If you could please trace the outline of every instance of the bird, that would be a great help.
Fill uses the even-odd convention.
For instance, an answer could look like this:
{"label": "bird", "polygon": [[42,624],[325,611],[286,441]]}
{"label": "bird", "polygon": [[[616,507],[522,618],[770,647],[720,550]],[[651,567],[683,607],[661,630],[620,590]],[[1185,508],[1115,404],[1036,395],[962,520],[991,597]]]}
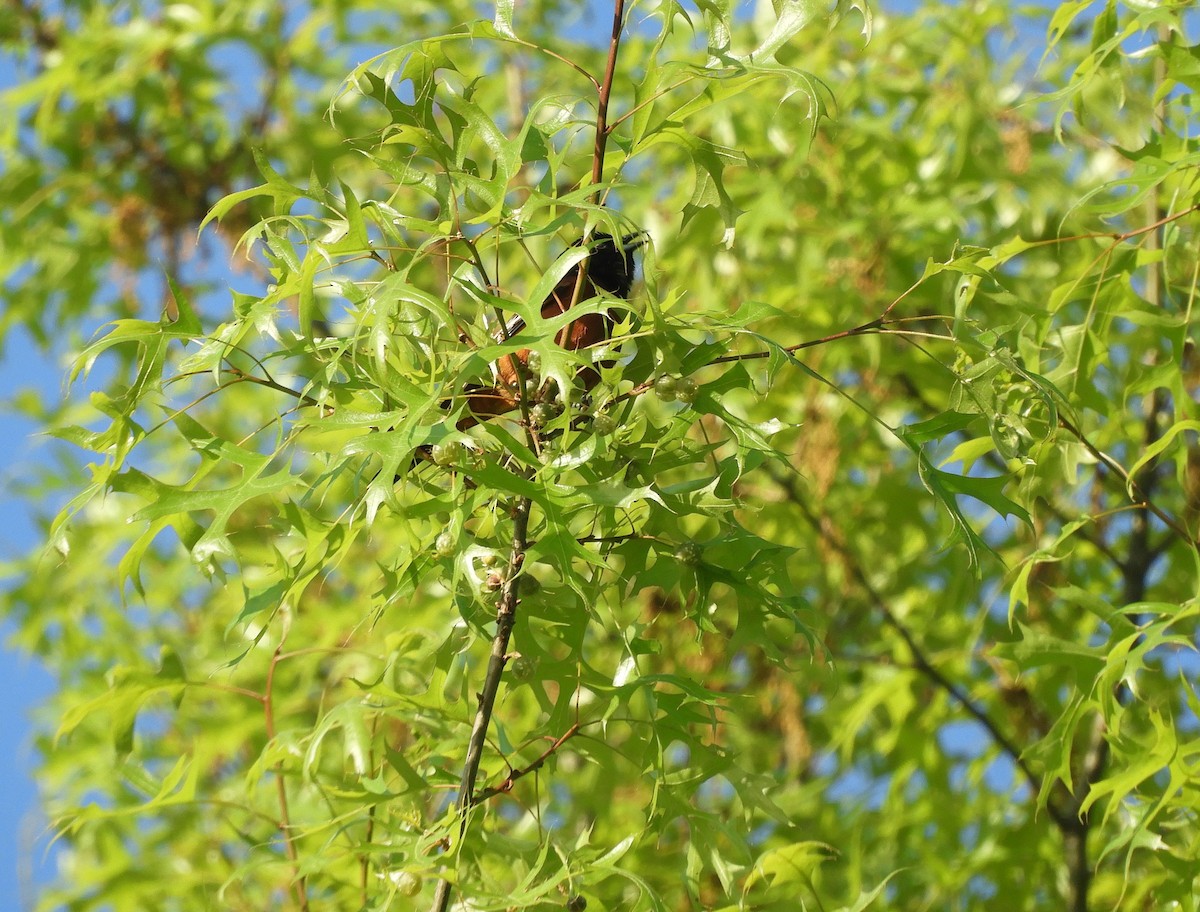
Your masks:
{"label": "bird", "polygon": [[[647,234],[642,231],[626,234],[618,240],[611,235],[597,231],[588,239],[578,239],[572,246],[587,244],[590,252],[586,258],[570,268],[542,303],[540,311],[542,319],[550,319],[566,313],[576,303],[594,298],[601,294],[627,300],[632,290],[635,268],[633,253],[647,242]],[[501,357],[492,366],[495,385],[488,387],[471,383],[465,388],[468,412],[457,423],[457,429],[462,432],[485,419],[516,410],[519,405],[521,380],[530,355],[529,349],[522,349],[514,354]],[[620,316],[613,310],[588,312],[567,324],[556,336],[555,343],[566,350],[579,350],[600,344],[607,340]],[[521,317],[515,316],[492,334],[501,343],[519,333],[527,326]],[[586,390],[591,390],[599,380],[599,374],[593,367],[580,369],[578,376]],[[585,279],[577,293],[580,269],[586,267]]]}

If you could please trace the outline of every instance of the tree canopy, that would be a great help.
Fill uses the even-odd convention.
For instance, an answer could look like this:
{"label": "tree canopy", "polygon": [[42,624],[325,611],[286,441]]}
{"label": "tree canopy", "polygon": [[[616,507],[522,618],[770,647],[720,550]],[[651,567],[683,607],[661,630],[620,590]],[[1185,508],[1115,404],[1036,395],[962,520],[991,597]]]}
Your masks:
{"label": "tree canopy", "polygon": [[[749,910],[1197,908],[1200,845],[1196,655],[1200,449],[1192,313],[1200,261],[1192,92],[1200,83],[1191,3],[927,4],[906,15],[847,1],[556,3],[435,2],[22,3],[0,11],[0,36],[24,78],[5,92],[0,227],[4,341],[19,327],[47,351],[69,354],[69,398],[16,400],[56,441],[24,490],[43,510],[45,546],[12,563],[3,606],[19,644],[54,672],[59,688],[39,714],[38,773],[59,867],[38,908]],[[576,292],[566,315],[539,306],[564,278],[579,275],[599,232],[621,239],[645,231],[631,297]],[[511,412],[475,422],[471,394],[520,351]],[[613,315],[612,338],[579,349],[558,345],[572,320]]]}

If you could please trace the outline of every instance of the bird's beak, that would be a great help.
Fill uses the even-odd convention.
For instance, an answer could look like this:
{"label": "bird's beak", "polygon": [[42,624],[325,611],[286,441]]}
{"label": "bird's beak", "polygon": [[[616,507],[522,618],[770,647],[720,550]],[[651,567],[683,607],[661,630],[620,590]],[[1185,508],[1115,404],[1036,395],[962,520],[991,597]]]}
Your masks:
{"label": "bird's beak", "polygon": [[625,235],[621,240],[621,249],[626,254],[631,253],[646,244],[650,237],[647,231],[643,230]]}

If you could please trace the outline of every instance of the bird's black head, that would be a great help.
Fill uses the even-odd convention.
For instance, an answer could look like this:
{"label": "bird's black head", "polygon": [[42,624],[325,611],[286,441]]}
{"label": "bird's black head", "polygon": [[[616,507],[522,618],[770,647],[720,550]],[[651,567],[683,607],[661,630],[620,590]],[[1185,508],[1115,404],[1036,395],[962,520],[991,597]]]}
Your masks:
{"label": "bird's black head", "polygon": [[601,232],[594,232],[589,243],[591,251],[588,262],[588,278],[597,286],[615,297],[628,298],[633,285],[635,268],[633,252],[647,241],[645,232],[634,232],[621,238],[619,245],[611,235]]}

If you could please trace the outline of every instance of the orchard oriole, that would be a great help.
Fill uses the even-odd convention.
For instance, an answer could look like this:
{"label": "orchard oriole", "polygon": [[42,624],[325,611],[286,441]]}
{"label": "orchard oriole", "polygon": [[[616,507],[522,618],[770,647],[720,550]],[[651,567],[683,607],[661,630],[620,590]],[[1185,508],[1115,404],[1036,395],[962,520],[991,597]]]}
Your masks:
{"label": "orchard oriole", "polygon": [[[565,314],[575,302],[592,299],[601,293],[627,300],[632,289],[635,267],[632,253],[646,242],[645,232],[636,232],[623,236],[618,243],[610,234],[595,232],[588,243],[590,254],[566,273],[542,304],[540,313],[543,320]],[[497,385],[490,387],[470,385],[466,389],[469,414],[458,421],[458,430],[464,430],[487,418],[509,412],[517,408],[519,401],[518,391],[530,353],[526,348],[503,357],[492,366]],[[579,350],[602,343],[608,339],[620,315],[611,310],[590,312],[567,324],[556,336],[556,345],[569,350]],[[516,336],[527,325],[518,315],[493,334],[499,342]],[[578,375],[587,390],[593,388],[600,378],[595,368],[582,368]],[[583,266],[587,269],[582,286],[577,290],[580,270]]]}

